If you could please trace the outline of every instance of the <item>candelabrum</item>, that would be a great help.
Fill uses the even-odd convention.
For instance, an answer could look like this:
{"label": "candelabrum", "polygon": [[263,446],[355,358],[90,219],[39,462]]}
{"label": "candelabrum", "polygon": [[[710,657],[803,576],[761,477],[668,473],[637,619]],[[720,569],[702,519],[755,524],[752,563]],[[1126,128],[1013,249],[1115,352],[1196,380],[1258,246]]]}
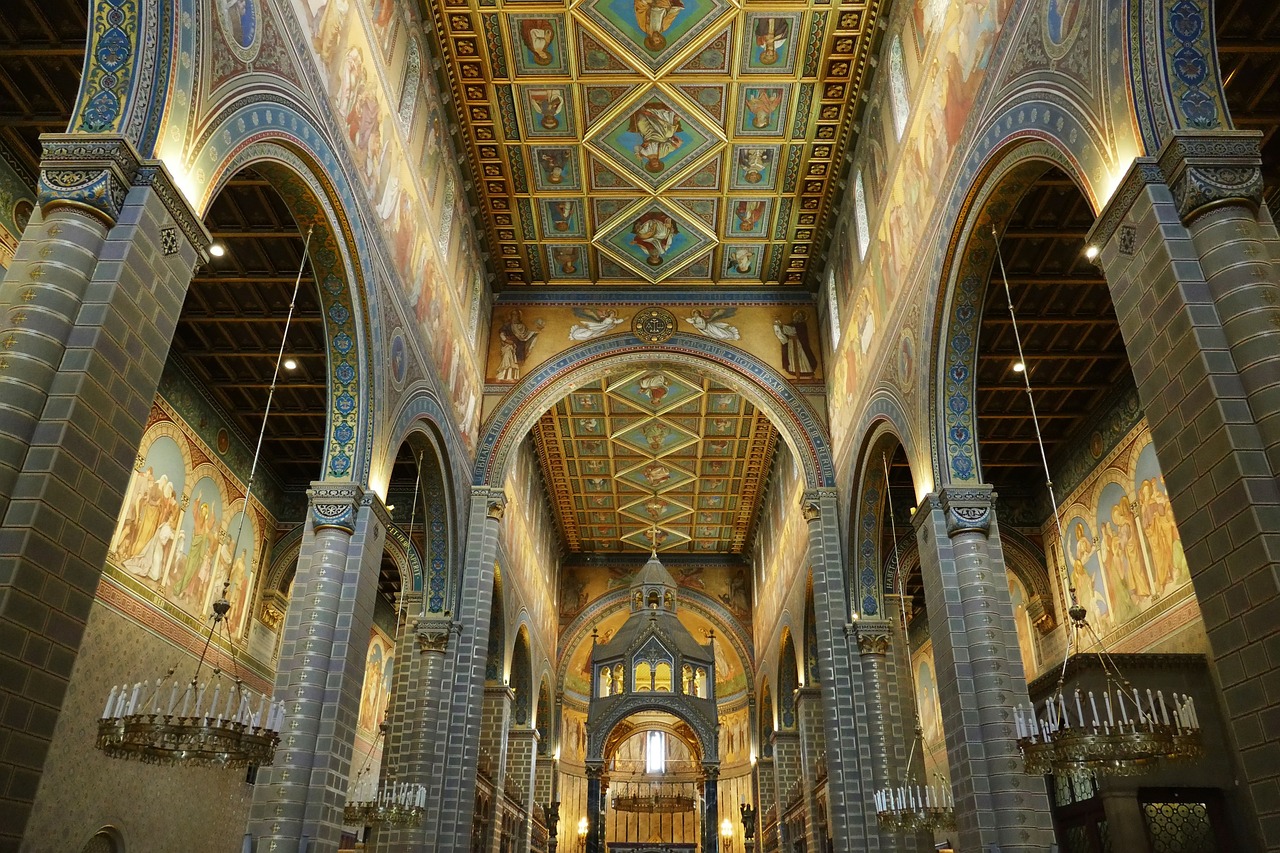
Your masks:
{"label": "candelabrum", "polygon": [[421,824],[425,816],[426,788],[422,784],[400,783],[391,783],[380,786],[371,799],[347,802],[344,808],[344,824],[361,826],[388,825],[398,827],[409,827]]}
{"label": "candelabrum", "polygon": [[[113,686],[99,721],[96,746],[109,756],[165,765],[241,767],[272,764],[284,713],[284,703],[250,691],[237,675],[227,687],[220,668],[212,668],[212,683],[199,681],[204,655],[184,690],[176,679],[169,685],[176,668],[169,669],[165,676],[154,680]],[[229,610],[225,595],[215,604],[210,638]]]}
{"label": "candelabrum", "polygon": [[1069,698],[1061,688],[1044,702],[1039,715],[1033,705],[1015,707],[1016,729],[1027,772],[1035,775],[1089,771],[1121,776],[1145,773],[1160,761],[1194,759],[1202,754],[1200,727],[1193,697],[1174,692],[1167,702],[1163,692],[1109,683],[1102,693],[1102,709],[1094,692],[1076,689]]}
{"label": "candelabrum", "polygon": [[877,791],[874,796],[879,824],[886,831],[900,833],[931,832],[955,828],[954,804],[949,785],[940,783],[936,785],[905,784],[895,787],[890,786]]}

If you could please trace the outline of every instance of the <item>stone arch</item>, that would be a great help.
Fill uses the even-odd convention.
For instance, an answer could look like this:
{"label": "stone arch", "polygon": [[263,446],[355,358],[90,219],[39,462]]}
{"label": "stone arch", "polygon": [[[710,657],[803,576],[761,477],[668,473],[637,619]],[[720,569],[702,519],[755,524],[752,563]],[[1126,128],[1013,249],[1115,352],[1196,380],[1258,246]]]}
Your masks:
{"label": "stone arch", "polygon": [[534,713],[534,688],[531,651],[528,628],[526,624],[521,624],[512,649],[511,658],[509,684],[514,694],[511,709],[512,726],[522,728],[529,728],[535,726]]}
{"label": "stone arch", "polygon": [[1081,172],[1056,143],[1046,139],[1018,138],[992,154],[975,181],[954,230],[943,265],[942,286],[939,291],[933,338],[934,364],[930,379],[932,445],[937,485],[972,485],[983,481],[977,452],[976,369],[979,327],[997,246],[996,232],[1002,230],[1025,191],[1050,168],[1056,166],[1073,179],[1089,199],[1094,197],[1087,182],[1081,180]]}
{"label": "stone arch", "polygon": [[773,734],[776,730],[776,714],[769,682],[766,675],[762,680],[760,691],[759,714],[759,750],[762,757],[771,758],[773,754]]}
{"label": "stone arch", "polygon": [[[418,461],[419,483],[419,502],[415,513],[421,524],[421,536],[413,542],[413,554],[419,568],[414,589],[423,593],[423,613],[444,613],[453,583],[451,572],[458,562],[456,550],[458,537],[454,486],[457,478],[448,464],[450,455],[442,432],[421,406],[415,405],[402,410],[390,431],[392,452],[382,454],[383,463],[371,472],[371,476],[389,484],[390,468],[400,447],[408,443]],[[435,400],[424,395],[417,402]],[[444,416],[437,406],[435,413]]]}
{"label": "stone arch", "polygon": [[783,631],[779,647],[778,672],[778,719],[780,728],[788,730],[796,728],[797,722],[795,703],[795,692],[799,686],[799,667],[794,642],[789,625]]}
{"label": "stone arch", "polygon": [[806,686],[817,686],[820,680],[818,658],[819,653],[816,630],[816,616],[813,593],[813,580],[811,570],[806,583],[804,618],[804,660],[805,682]]}
{"label": "stone arch", "polygon": [[472,477],[475,485],[502,486],[514,450],[542,414],[571,391],[591,381],[638,364],[666,364],[700,371],[737,389],[768,416],[798,460],[808,489],[834,486],[834,468],[827,431],[811,404],[777,371],[738,349],[698,335],[678,332],[658,348],[627,332],[588,341],[541,365],[517,384],[499,403],[483,428]]}
{"label": "stone arch", "polygon": [[613,732],[623,721],[637,713],[645,711],[659,711],[667,713],[686,723],[693,732],[701,750],[701,758],[704,763],[719,763],[718,732],[713,723],[694,708],[677,693],[653,692],[628,692],[622,699],[611,705],[598,721],[593,723],[588,732],[586,760],[588,764],[603,762],[605,746]]}
{"label": "stone arch", "polygon": [[372,398],[384,390],[372,360],[372,331],[377,325],[377,303],[370,299],[376,277],[370,260],[377,254],[354,212],[361,208],[334,152],[308,115],[284,100],[263,99],[236,103],[210,123],[198,142],[184,179],[175,179],[198,210],[205,210],[229,177],[249,166],[269,181],[284,200],[303,234],[313,227],[309,256],[325,321],[329,361],[329,407],[326,434],[327,455],[317,479],[348,479],[367,485],[374,430]]}
{"label": "stone arch", "polygon": [[541,735],[538,742],[538,753],[542,755],[552,754],[555,750],[553,744],[557,727],[553,716],[552,695],[550,674],[544,671],[539,686],[533,725],[538,729]]}
{"label": "stone arch", "polygon": [[125,136],[145,158],[155,147],[166,102],[173,62],[175,0],[131,4],[128,8],[111,0],[92,0],[89,12],[90,25],[80,87],[67,132],[75,133],[118,134]]}
{"label": "stone arch", "polygon": [[[855,474],[856,488],[852,507],[853,517],[850,525],[851,553],[850,567],[853,575],[849,582],[851,588],[859,591],[858,615],[880,617],[883,611],[883,593],[895,591],[889,587],[884,569],[889,555],[881,555],[887,491],[885,479],[884,458],[891,458],[896,448],[901,447],[911,463],[912,456],[903,438],[905,421],[897,410],[875,415],[863,433],[864,439]],[[913,465],[912,470],[913,483],[920,483]],[[900,536],[908,530],[898,530]]]}

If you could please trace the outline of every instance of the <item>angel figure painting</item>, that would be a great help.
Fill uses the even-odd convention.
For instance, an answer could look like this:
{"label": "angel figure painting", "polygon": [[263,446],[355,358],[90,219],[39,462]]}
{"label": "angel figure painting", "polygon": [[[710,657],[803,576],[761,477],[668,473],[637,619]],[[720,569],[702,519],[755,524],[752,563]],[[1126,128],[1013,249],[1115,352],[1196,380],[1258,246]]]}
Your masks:
{"label": "angel figure painting", "polygon": [[579,321],[571,326],[568,335],[570,340],[579,342],[593,339],[614,331],[616,327],[625,323],[625,319],[618,317],[616,309],[610,308],[599,309],[585,308],[574,308],[573,312]]}
{"label": "angel figure painting", "polygon": [[740,339],[740,333],[737,327],[725,321],[736,313],[736,307],[724,307],[704,310],[695,308],[686,320],[700,335],[723,341],[731,340],[735,341]]}

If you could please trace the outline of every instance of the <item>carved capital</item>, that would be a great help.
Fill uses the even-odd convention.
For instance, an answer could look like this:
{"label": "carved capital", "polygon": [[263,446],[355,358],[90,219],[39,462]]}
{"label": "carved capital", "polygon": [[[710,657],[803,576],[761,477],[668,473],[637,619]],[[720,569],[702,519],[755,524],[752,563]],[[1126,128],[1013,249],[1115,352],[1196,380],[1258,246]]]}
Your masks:
{"label": "carved capital", "polygon": [[1169,186],[1183,223],[1187,224],[1208,210],[1225,205],[1243,205],[1256,212],[1261,204],[1263,188],[1260,151],[1262,135],[1256,131],[1176,131],[1163,148],[1158,158],[1159,167]]}
{"label": "carved capital", "polygon": [[488,497],[486,508],[486,517],[491,520],[497,521],[501,521],[504,516],[507,505],[507,499],[505,494],[500,490],[494,490]]}
{"label": "carved capital", "polygon": [[1164,184],[1165,178],[1154,158],[1140,157],[1135,159],[1086,238],[1085,244],[1101,247],[1108,245],[1132,209],[1134,204],[1149,184]]}
{"label": "carved capital", "polygon": [[588,761],[585,766],[585,769],[588,779],[595,779],[600,780],[604,774],[604,765],[600,762],[594,762]]}
{"label": "carved capital", "polygon": [[859,651],[863,656],[874,655],[886,656],[891,645],[892,635],[892,627],[889,622],[878,620],[866,620],[858,622],[855,626],[857,643]]}
{"label": "carved capital", "polygon": [[461,624],[446,616],[432,616],[417,620],[415,631],[420,651],[425,653],[429,652],[444,653],[447,649],[451,635],[461,633]]}
{"label": "carved capital", "polygon": [[190,206],[175,184],[167,169],[158,161],[151,161],[141,167],[134,182],[134,186],[149,186],[156,194],[170,216],[194,249],[201,263],[209,261],[209,248],[212,242],[212,238],[200,218]]}
{"label": "carved capital", "polygon": [[86,216],[110,227],[117,221],[129,189],[133,184],[142,165],[140,156],[129,140],[121,135],[44,134],[41,139],[43,148],[37,192],[38,200],[43,215],[47,217],[55,209],[65,209]]}
{"label": "carved capital", "polygon": [[946,488],[940,493],[941,504],[946,516],[948,535],[952,536],[967,532],[978,532],[986,536],[990,528],[996,495],[990,486],[974,486],[959,488]]}
{"label": "carved capital", "polygon": [[1028,617],[1039,633],[1043,636],[1047,636],[1056,626],[1056,619],[1051,607],[1047,608],[1041,596],[1035,594],[1027,602],[1026,608]]}
{"label": "carved capital", "polygon": [[272,591],[265,594],[261,604],[260,619],[271,631],[278,631],[283,622],[287,609],[288,601],[284,593],[277,591]]}
{"label": "carved capital", "polygon": [[339,529],[351,534],[355,531],[356,512],[362,497],[362,491],[357,485],[350,483],[329,483],[321,481],[314,483],[308,493],[314,527],[318,530],[329,528]]}
{"label": "carved capital", "polygon": [[717,763],[703,763],[704,781],[714,782],[718,780],[720,773],[720,765]]}
{"label": "carved capital", "polygon": [[821,518],[824,499],[835,497],[835,489],[810,489],[803,492],[801,499],[801,511],[806,522],[813,523]]}

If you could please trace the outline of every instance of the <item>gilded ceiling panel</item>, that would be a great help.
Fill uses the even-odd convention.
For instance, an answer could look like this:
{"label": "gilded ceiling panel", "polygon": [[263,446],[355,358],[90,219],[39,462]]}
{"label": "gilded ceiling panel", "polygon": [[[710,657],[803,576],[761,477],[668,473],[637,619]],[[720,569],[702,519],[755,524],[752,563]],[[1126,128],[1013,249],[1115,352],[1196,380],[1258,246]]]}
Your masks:
{"label": "gilded ceiling panel", "polygon": [[810,248],[837,202],[839,172],[880,0],[845,3],[706,0],[581,0],[565,4],[511,0],[443,0],[434,21],[458,101],[500,284],[656,283],[803,284],[819,262]]}

